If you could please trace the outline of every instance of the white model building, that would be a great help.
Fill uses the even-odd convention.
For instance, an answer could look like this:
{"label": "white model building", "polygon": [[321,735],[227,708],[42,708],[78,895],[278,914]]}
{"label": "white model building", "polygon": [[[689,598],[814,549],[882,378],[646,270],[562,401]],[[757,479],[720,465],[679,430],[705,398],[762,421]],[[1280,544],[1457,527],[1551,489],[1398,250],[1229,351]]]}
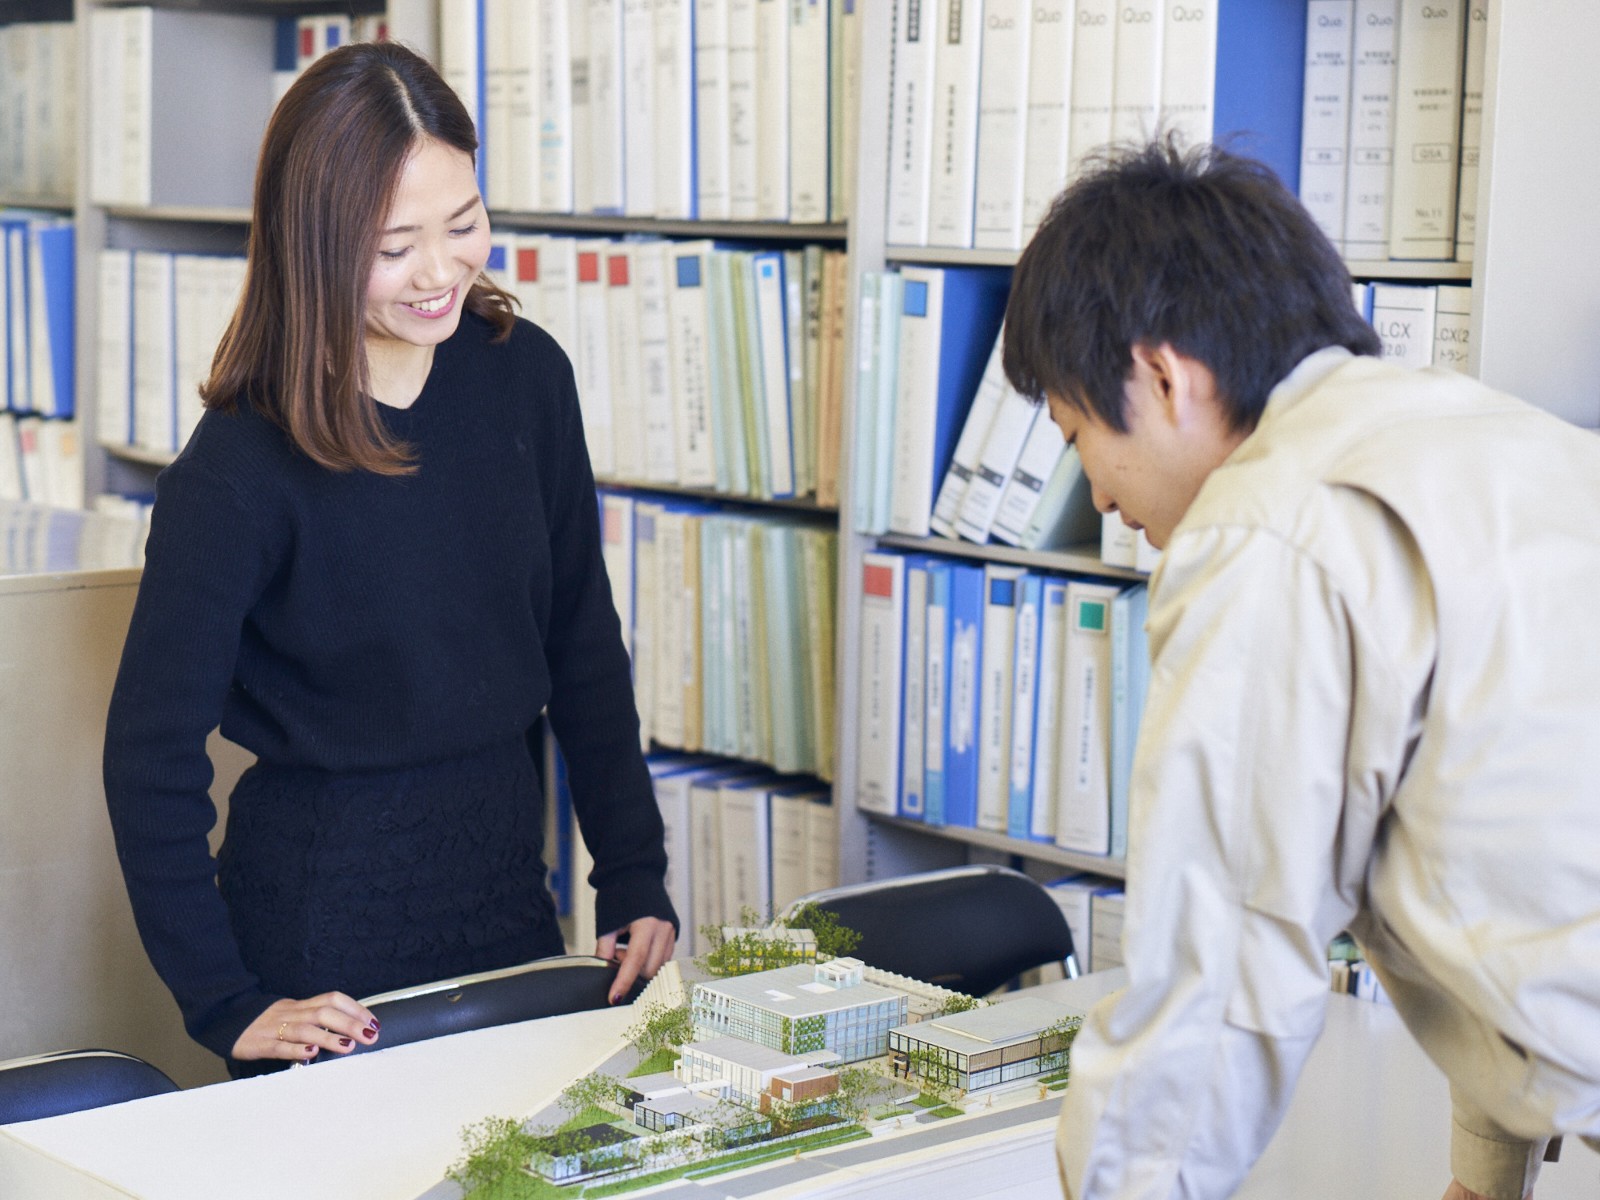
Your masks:
{"label": "white model building", "polygon": [[1042,1035],[1063,1020],[1080,1015],[1075,1009],[1043,998],[1025,997],[973,1010],[938,1017],[892,1030],[888,1039],[894,1071],[931,1076],[935,1081],[971,1091],[1059,1069],[1062,1046]]}
{"label": "white model building", "polygon": [[845,1062],[881,1056],[888,1051],[889,1031],[908,1022],[908,999],[905,992],[863,981],[864,964],[854,958],[836,958],[824,963],[790,967],[756,974],[696,983],[691,1004],[697,1040],[734,1037],[792,1055],[828,1050]]}
{"label": "white model building", "polygon": [[720,1086],[731,1100],[748,1105],[762,1104],[763,1094],[784,1100],[809,1099],[837,1090],[838,1076],[835,1066],[839,1056],[825,1050],[799,1054],[787,1053],[734,1037],[722,1037],[686,1044],[673,1072],[686,1085],[702,1087],[710,1085]]}

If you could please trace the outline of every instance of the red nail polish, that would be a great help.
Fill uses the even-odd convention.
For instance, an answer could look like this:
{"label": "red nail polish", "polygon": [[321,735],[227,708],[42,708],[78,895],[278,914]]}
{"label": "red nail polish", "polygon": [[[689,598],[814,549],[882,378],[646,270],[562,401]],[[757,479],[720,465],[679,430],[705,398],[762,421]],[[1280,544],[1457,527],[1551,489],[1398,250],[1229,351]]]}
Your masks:
{"label": "red nail polish", "polygon": [[381,1029],[381,1023],[375,1016],[371,1019],[370,1024],[371,1028],[376,1032]]}
{"label": "red nail polish", "polygon": [[348,1037],[343,1037],[339,1039],[339,1045],[342,1047],[349,1047],[353,1045],[352,1039]]}
{"label": "red nail polish", "polygon": [[361,1031],[361,1036],[368,1041],[375,1041],[378,1035],[376,1031],[369,1026],[365,1029]]}
{"label": "red nail polish", "polygon": [[313,1045],[308,1045],[305,1048],[306,1057],[311,1057],[316,1055],[318,1048]]}

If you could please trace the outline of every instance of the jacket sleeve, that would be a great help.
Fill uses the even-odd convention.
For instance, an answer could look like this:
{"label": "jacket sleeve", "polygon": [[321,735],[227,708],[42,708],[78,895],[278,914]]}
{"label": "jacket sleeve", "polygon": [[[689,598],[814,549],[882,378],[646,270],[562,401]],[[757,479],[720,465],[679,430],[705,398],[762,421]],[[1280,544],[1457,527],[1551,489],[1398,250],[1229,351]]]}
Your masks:
{"label": "jacket sleeve", "polygon": [[564,360],[560,392],[564,398],[557,487],[549,507],[553,582],[550,630],[545,651],[552,681],[548,717],[565,759],[579,827],[595,864],[589,878],[596,891],[596,930],[602,934],[618,931],[640,917],[656,917],[679,924],[664,885],[666,862],[663,825],[642,751],[630,666],[603,561],[597,494],[582,429],[570,367]]}
{"label": "jacket sleeve", "polygon": [[208,793],[213,773],[204,743],[219,722],[233,674],[245,617],[269,579],[274,555],[258,529],[259,516],[226,485],[197,464],[181,460],[160,474],[143,574],[107,717],[103,772],[110,820],[137,927],[153,965],[176,999],[191,1037],[226,1057],[240,1032],[274,1000],[244,966],[216,882],[216,864],[206,839],[218,816]]}
{"label": "jacket sleeve", "polygon": [[1408,723],[1355,704],[1355,693],[1400,694],[1339,592],[1317,564],[1271,533],[1225,528],[1180,533],[1156,578],[1150,621],[1152,675],[1132,779],[1124,949],[1129,985],[1094,1009],[1076,1042],[1056,1146],[1068,1196],[1129,1199],[1231,1194],[1274,1134],[1323,1022],[1328,993],[1327,947],[1356,911],[1381,804],[1395,781],[1379,764],[1399,761],[1388,738]]}

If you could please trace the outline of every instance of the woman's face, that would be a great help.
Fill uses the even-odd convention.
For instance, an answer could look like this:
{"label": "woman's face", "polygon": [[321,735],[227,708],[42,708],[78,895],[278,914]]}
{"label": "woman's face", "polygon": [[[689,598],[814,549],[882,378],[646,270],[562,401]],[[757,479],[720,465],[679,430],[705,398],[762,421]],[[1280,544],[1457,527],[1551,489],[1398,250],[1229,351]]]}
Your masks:
{"label": "woman's face", "polygon": [[467,291],[488,261],[491,234],[470,156],[431,138],[420,141],[403,168],[392,206],[385,219],[367,290],[367,334],[370,341],[430,348],[448,339],[456,330]]}

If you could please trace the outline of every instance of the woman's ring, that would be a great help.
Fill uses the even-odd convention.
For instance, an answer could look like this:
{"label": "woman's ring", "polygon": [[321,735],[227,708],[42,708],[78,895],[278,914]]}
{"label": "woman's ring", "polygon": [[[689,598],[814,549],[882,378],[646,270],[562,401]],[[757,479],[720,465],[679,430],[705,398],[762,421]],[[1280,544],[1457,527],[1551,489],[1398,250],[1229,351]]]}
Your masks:
{"label": "woman's ring", "polygon": [[285,1037],[285,1032],[288,1022],[286,1021],[281,1023],[277,1032],[277,1040],[281,1042],[286,1040]]}

